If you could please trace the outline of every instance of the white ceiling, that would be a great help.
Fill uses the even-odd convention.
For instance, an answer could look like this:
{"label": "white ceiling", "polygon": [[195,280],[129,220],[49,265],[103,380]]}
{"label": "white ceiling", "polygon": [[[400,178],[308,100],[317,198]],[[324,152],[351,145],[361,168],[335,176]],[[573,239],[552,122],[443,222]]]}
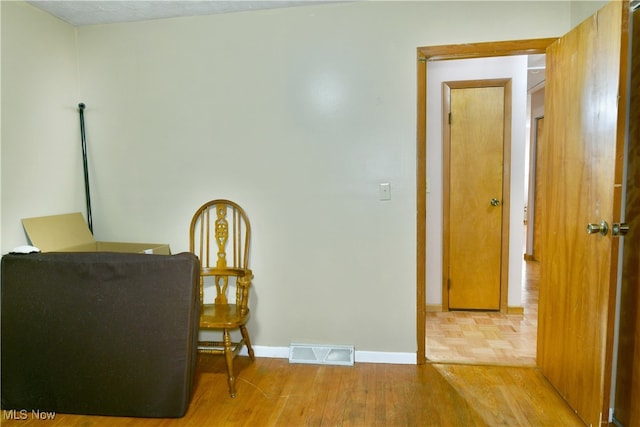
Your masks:
{"label": "white ceiling", "polygon": [[334,0],[198,0],[74,0],[27,0],[27,2],[75,26],[140,21],[168,18],[238,12],[254,10],[280,8],[331,2]]}

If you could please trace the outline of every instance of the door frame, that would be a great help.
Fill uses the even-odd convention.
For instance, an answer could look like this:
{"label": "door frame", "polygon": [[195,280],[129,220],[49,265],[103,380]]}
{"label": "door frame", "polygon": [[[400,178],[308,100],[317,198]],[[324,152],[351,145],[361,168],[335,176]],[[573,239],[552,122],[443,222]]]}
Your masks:
{"label": "door frame", "polygon": [[628,159],[626,181],[626,202],[624,208],[624,222],[629,223],[630,229],[623,241],[622,273],[619,291],[620,307],[618,334],[614,357],[616,365],[614,395],[615,400],[613,418],[625,426],[640,422],[640,407],[631,403],[640,399],[640,369],[630,369],[634,366],[640,366],[640,298],[640,189],[634,177],[640,172],[640,123],[633,118],[640,117],[640,91],[632,89],[640,87],[640,0],[633,0],[630,9],[630,21],[633,31],[630,35],[630,42],[632,47],[629,113],[628,146],[627,150]]}
{"label": "door frame", "polygon": [[550,38],[468,44],[417,47],[417,130],[416,153],[417,158],[416,173],[416,249],[417,255],[416,288],[417,346],[416,361],[418,365],[427,363],[426,354],[426,270],[427,266],[426,257],[426,243],[427,239],[426,220],[427,169],[426,164],[427,143],[426,139],[427,131],[427,62],[445,60],[503,56],[524,55],[546,53],[546,48],[558,39]]}
{"label": "door frame", "polygon": [[[512,109],[512,103],[511,78],[502,78],[498,79],[490,79],[455,81],[443,81],[443,118],[447,116],[446,112],[450,111],[451,95],[451,89],[458,89],[500,87],[504,89],[502,165],[501,224],[500,273],[500,288],[499,311],[506,314],[508,303],[508,284],[509,251],[510,199],[511,157]],[[450,207],[450,168],[449,161],[451,153],[450,140],[451,132],[449,120],[443,120],[443,245],[442,311],[449,311],[449,284],[450,250],[449,241],[451,226],[449,219]]]}

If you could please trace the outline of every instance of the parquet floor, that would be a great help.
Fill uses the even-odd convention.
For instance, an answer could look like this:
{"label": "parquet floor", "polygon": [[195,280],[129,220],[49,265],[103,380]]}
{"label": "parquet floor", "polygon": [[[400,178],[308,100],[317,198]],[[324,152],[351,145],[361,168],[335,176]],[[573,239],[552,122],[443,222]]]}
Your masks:
{"label": "parquet floor", "polygon": [[464,363],[521,366],[535,366],[537,331],[539,266],[536,261],[526,261],[523,271],[523,283],[522,290],[524,314],[503,314],[496,312],[468,312],[456,311],[427,313],[427,359],[434,362]]}

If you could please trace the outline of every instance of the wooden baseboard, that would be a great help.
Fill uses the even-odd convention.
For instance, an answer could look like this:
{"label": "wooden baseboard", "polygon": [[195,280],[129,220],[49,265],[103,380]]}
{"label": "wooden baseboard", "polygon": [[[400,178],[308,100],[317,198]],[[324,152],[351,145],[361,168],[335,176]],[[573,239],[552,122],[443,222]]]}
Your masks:
{"label": "wooden baseboard", "polygon": [[[506,314],[511,314],[520,315],[524,314],[524,307],[520,306],[508,306],[507,309]],[[425,308],[427,313],[428,312],[441,312],[443,311],[442,306],[441,304],[426,304]]]}
{"label": "wooden baseboard", "polygon": [[425,308],[426,312],[442,312],[442,305],[440,304],[426,304]]}
{"label": "wooden baseboard", "polygon": [[524,307],[520,306],[510,306],[508,307],[507,308],[507,314],[523,315],[524,313]]}

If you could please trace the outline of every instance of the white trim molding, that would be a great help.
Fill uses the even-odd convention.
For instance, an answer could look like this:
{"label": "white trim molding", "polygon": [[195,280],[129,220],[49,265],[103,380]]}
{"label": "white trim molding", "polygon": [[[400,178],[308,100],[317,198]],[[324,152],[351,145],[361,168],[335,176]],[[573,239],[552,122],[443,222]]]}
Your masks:
{"label": "white trim molding", "polygon": [[[355,350],[355,363],[375,363],[398,364],[406,364],[413,365],[417,364],[416,353],[390,352],[368,351],[361,351]],[[253,346],[254,352],[256,357],[273,358],[278,358],[289,359],[290,347]],[[240,352],[241,355],[247,356],[248,354],[245,346]]]}

